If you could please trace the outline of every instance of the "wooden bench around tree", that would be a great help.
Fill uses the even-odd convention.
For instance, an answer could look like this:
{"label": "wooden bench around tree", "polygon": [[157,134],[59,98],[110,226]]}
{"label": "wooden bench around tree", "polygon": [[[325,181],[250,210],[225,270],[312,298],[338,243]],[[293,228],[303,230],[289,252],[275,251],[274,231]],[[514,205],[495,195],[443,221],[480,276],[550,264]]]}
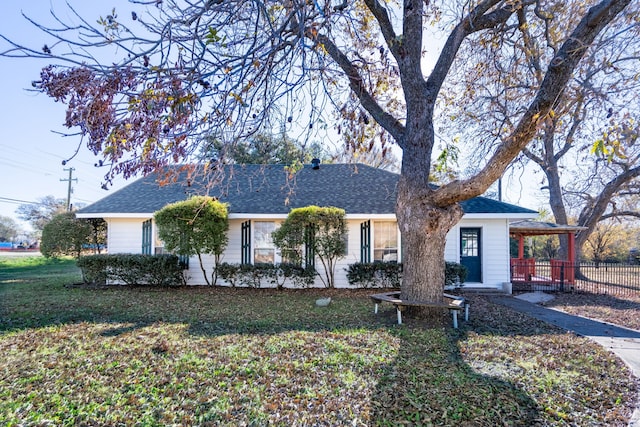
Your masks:
{"label": "wooden bench around tree", "polygon": [[374,313],[377,314],[379,304],[386,302],[393,304],[396,307],[398,324],[402,324],[402,311],[407,307],[440,307],[444,309],[448,309],[452,314],[453,320],[453,327],[458,329],[458,312],[464,311],[464,318],[467,322],[469,318],[469,306],[468,302],[464,297],[456,296],[448,294],[444,294],[444,302],[414,301],[400,299],[400,291],[381,293],[369,296],[375,304]]}

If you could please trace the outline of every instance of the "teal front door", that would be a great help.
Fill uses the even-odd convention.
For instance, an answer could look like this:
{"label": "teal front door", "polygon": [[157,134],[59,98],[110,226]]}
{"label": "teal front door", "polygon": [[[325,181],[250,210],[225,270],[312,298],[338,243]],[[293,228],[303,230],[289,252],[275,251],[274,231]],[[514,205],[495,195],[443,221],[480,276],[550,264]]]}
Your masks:
{"label": "teal front door", "polygon": [[460,263],[467,268],[467,275],[466,282],[474,282],[478,283],[482,282],[481,246],[481,228],[460,228]]}

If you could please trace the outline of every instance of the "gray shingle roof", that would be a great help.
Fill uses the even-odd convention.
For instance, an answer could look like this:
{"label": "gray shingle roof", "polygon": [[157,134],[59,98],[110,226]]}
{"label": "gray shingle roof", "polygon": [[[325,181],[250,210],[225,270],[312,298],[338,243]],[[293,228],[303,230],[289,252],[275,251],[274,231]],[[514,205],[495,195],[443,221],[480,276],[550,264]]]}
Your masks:
{"label": "gray shingle roof", "polygon": [[[316,171],[308,164],[291,179],[283,165],[225,165],[218,184],[207,189],[200,181],[190,186],[186,185],[186,173],[173,183],[161,186],[157,183],[158,175],[152,174],[136,181],[106,197],[80,210],[81,214],[101,214],[152,213],[171,203],[183,200],[191,194],[210,194],[229,204],[229,213],[276,214],[287,214],[291,209],[311,205],[341,207],[349,214],[390,214],[395,212],[396,186],[400,175],[361,164],[322,164]],[[477,197],[462,203],[465,213],[536,213],[531,210],[482,197]]]}
{"label": "gray shingle roof", "polygon": [[520,214],[537,214],[538,212],[530,209],[484,197],[477,197],[461,202],[464,212],[468,214],[473,213],[477,214],[484,213]]}

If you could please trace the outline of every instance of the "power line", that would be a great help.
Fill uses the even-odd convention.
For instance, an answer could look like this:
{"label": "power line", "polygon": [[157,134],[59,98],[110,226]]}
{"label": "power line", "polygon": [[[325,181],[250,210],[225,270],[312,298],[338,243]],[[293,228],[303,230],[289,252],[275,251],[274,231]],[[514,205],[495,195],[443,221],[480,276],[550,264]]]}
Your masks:
{"label": "power line", "polygon": [[17,169],[23,172],[26,171],[37,174],[50,175],[54,173],[49,170],[37,169],[31,164],[28,164],[23,162],[15,161],[5,161],[0,159],[0,164]]}
{"label": "power line", "polygon": [[[7,150],[13,151],[13,152],[18,154],[19,157],[17,157],[13,154],[9,153],[8,155],[3,156],[0,160],[2,160],[13,163],[21,163],[18,159],[28,159],[32,160],[37,157],[44,159],[48,159],[48,156],[58,159],[58,163],[63,159],[59,156],[53,155],[52,153],[46,153],[41,150],[37,151],[20,149],[15,147],[4,144],[0,144],[0,147],[3,147],[3,151],[6,155]],[[27,165],[33,166],[33,161]],[[41,162],[35,162],[38,163],[43,163]],[[47,154],[47,156],[43,155]]]}
{"label": "power line", "polygon": [[43,205],[43,206],[48,204],[45,203],[22,200],[9,198],[4,197],[0,197],[0,202],[8,203],[21,204],[30,204]]}

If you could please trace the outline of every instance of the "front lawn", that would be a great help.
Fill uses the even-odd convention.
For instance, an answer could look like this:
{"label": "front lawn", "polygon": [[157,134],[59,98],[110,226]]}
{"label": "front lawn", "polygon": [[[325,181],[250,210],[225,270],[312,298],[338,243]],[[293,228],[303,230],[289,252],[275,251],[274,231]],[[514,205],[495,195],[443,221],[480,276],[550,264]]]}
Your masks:
{"label": "front lawn", "polygon": [[[489,425],[625,425],[637,396],[637,384],[621,362],[595,344],[476,297],[472,302],[471,321],[459,329],[428,328],[412,319],[399,328],[395,323],[395,312],[388,306],[376,318],[367,291],[298,290],[294,291],[206,288],[159,289],[118,287],[94,288],[72,285],[81,279],[72,262],[50,262],[41,258],[21,261],[25,266],[0,257],[0,419],[9,425],[328,425]],[[329,294],[334,300],[328,308],[315,307],[314,300]]]}

